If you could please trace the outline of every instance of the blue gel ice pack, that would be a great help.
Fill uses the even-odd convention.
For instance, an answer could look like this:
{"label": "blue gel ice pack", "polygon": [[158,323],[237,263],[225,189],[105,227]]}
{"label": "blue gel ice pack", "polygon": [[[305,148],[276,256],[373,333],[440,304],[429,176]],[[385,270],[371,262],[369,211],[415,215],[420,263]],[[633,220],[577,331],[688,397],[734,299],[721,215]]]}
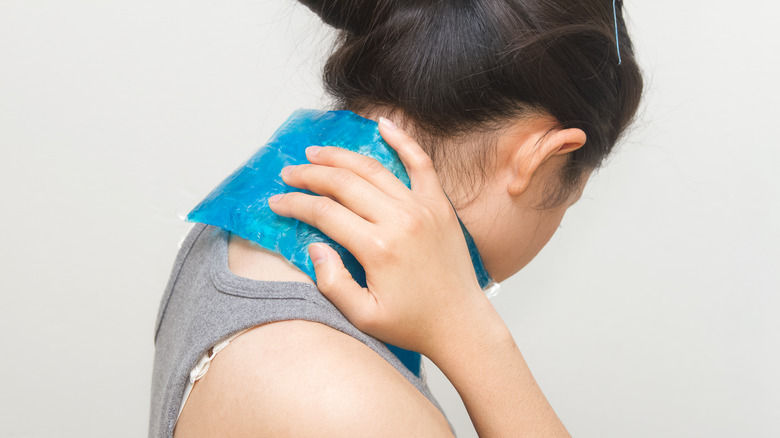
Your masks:
{"label": "blue gel ice pack", "polygon": [[[297,191],[317,195],[313,192],[286,185],[279,174],[284,166],[308,163],[304,149],[311,145],[337,146],[377,159],[409,188],[410,181],[404,166],[397,154],[381,137],[377,123],[349,111],[329,111],[298,109],[277,130],[267,144],[220,184],[188,214],[186,220],[220,227],[282,255],[316,282],[316,274],[307,250],[309,243],[324,242],[336,250],[355,281],[365,288],[365,271],[352,254],[319,230],[299,220],[275,214],[268,206],[268,198],[275,194]],[[458,219],[469,249],[476,275],[480,285],[489,294],[497,287],[485,269],[475,244],[462,222]],[[418,377],[420,372],[420,354],[388,345],[392,352]]]}

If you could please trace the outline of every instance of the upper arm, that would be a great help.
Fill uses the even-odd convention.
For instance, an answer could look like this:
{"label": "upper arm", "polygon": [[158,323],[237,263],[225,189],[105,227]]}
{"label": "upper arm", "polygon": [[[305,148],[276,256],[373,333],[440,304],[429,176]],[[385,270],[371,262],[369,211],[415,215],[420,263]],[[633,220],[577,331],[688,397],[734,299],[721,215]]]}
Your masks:
{"label": "upper arm", "polygon": [[321,324],[303,321],[286,321],[259,326],[239,336],[215,357],[206,375],[195,384],[176,427],[176,438],[207,436],[255,437],[260,436],[288,437],[313,436],[323,437],[336,436],[452,436],[446,421],[438,409],[394,368],[366,345],[347,335]]}

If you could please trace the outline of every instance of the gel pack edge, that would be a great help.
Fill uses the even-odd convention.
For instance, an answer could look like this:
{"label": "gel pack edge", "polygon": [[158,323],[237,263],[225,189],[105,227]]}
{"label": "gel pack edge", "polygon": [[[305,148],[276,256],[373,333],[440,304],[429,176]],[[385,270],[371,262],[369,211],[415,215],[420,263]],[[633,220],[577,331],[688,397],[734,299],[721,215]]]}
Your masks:
{"label": "gel pack edge", "polygon": [[[316,282],[316,274],[307,250],[308,245],[315,242],[323,242],[336,250],[355,281],[362,286],[366,286],[365,271],[352,254],[319,230],[299,220],[276,215],[268,206],[268,198],[275,194],[297,191],[317,195],[309,191],[286,185],[279,174],[284,166],[309,163],[304,154],[306,147],[314,145],[341,147],[376,159],[410,189],[411,184],[404,166],[397,154],[381,137],[376,122],[346,110],[328,111],[309,109],[298,109],[278,128],[266,144],[208,194],[187,216],[185,220],[219,227],[236,234],[282,256],[309,276]],[[499,285],[488,275],[472,237],[458,217],[464,235],[479,284],[488,297],[494,296]],[[387,345],[417,377],[420,371],[420,354]]]}

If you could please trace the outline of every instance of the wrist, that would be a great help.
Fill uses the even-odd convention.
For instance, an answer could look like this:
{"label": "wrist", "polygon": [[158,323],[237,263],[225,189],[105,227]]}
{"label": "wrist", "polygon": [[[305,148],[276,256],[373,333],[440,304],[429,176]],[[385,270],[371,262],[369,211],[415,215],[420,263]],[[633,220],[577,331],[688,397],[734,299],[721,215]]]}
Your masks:
{"label": "wrist", "polygon": [[485,294],[481,290],[471,293],[468,300],[461,300],[458,307],[450,310],[442,322],[442,326],[431,347],[425,354],[432,361],[443,371],[452,363],[458,363],[468,359],[483,356],[484,353],[494,351],[498,347],[500,351],[505,347],[515,346],[514,341],[508,328]]}

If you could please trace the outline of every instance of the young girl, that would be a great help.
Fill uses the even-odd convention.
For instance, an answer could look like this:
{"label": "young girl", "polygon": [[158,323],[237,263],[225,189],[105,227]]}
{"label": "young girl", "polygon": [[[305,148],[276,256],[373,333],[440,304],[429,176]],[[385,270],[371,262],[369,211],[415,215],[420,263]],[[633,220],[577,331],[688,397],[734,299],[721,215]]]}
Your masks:
{"label": "young girl", "polygon": [[620,2],[584,0],[321,1],[301,0],[329,24],[341,29],[335,49],[325,66],[324,81],[339,108],[379,121],[381,135],[398,153],[410,176],[411,190],[371,158],[336,147],[311,147],[307,151],[308,164],[285,168],[284,183],[322,196],[293,192],[268,201],[274,212],[312,224],[349,250],[366,270],[367,288],[355,284],[334,250],[319,243],[308,248],[317,272],[317,284],[280,256],[218,228],[196,224],[181,247],[158,316],[150,436],[169,437],[222,436],[452,436],[452,431],[420,373],[409,372],[382,342],[426,354],[458,389],[479,436],[569,436],[537,385],[509,331],[480,289],[455,212],[473,236],[489,275],[500,282],[524,267],[550,239],[567,209],[578,199],[591,172],[601,164],[636,113],[643,85],[622,16]]}

